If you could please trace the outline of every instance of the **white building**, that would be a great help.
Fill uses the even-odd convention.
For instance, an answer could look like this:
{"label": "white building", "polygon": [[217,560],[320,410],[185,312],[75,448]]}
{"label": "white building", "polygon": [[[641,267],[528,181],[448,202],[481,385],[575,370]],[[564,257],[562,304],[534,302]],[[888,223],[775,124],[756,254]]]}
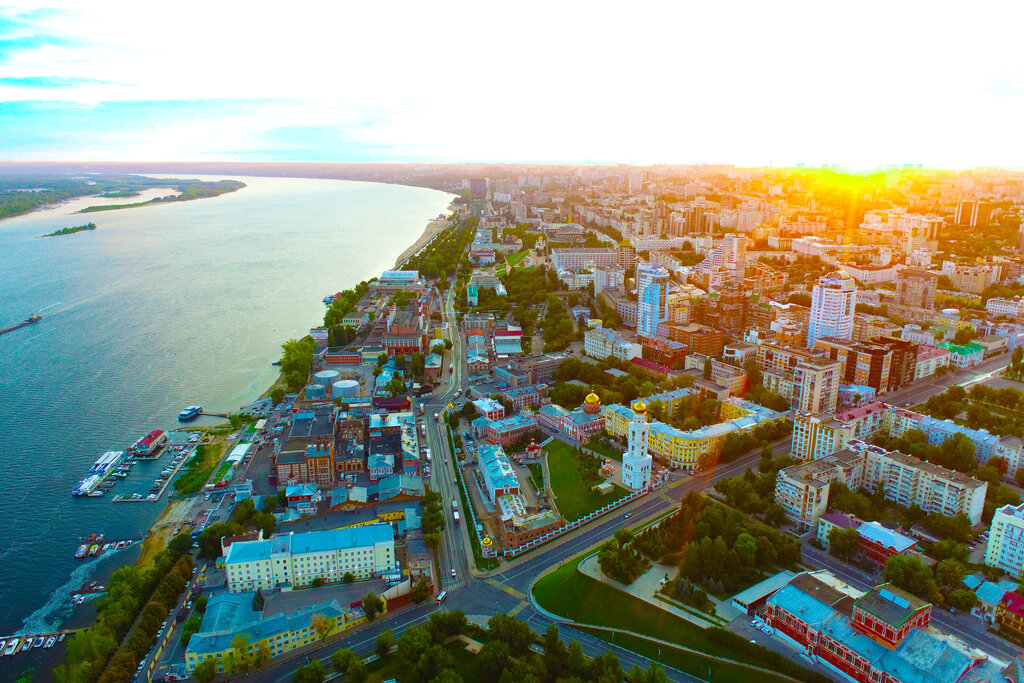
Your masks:
{"label": "white building", "polygon": [[664,267],[645,263],[637,264],[636,275],[638,300],[637,301],[637,335],[652,338],[657,336],[660,324],[668,321],[668,295],[669,273]]}
{"label": "white building", "polygon": [[584,351],[587,356],[604,361],[609,357],[614,357],[625,362],[642,356],[642,348],[639,344],[620,337],[612,330],[605,328],[588,329],[584,336]]}
{"label": "white building", "polygon": [[638,490],[648,487],[651,481],[652,467],[652,458],[648,451],[649,425],[647,421],[645,404],[639,400],[632,405],[633,417],[628,429],[628,446],[623,455],[622,466],[622,481],[623,485],[633,490]]}
{"label": "white building", "polygon": [[991,523],[989,538],[985,556],[985,564],[1002,569],[1016,577],[1020,577],[1024,572],[1024,504],[1016,506],[1006,505],[996,510]]}
{"label": "white building", "polygon": [[843,270],[837,270],[819,278],[813,289],[807,336],[807,348],[814,348],[816,340],[823,337],[831,337],[848,340],[852,339],[857,288],[855,280]]}
{"label": "white building", "polygon": [[396,563],[393,532],[390,524],[380,523],[359,527],[299,533],[276,534],[270,539],[234,542],[229,548],[225,560],[228,590],[234,593],[273,589],[286,586],[293,588],[309,587],[317,577],[327,583],[341,582],[346,573],[351,573],[358,579],[366,579],[396,570]]}
{"label": "white building", "polygon": [[1013,318],[1017,317],[1020,313],[1023,302],[1018,298],[1011,300],[996,298],[991,298],[986,303],[986,308],[987,312],[995,316],[1003,316]]}

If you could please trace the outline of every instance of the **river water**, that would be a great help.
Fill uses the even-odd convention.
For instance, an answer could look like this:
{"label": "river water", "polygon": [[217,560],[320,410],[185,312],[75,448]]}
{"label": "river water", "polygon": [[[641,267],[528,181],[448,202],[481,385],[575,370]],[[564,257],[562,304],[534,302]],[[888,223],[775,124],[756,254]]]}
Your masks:
{"label": "river water", "polygon": [[[125,448],[151,429],[176,427],[178,410],[194,402],[219,413],[234,410],[259,396],[277,375],[270,362],[279,356],[281,341],[302,335],[323,319],[322,297],[392,268],[396,258],[450,202],[452,195],[427,189],[349,181],[239,177],[248,187],[216,198],[71,216],[72,211],[109,200],[84,199],[0,222],[0,328],[41,311],[44,321],[0,337],[0,600],[0,635],[51,628],[72,615],[69,594],[103,563],[121,563],[117,557],[79,561],[72,558],[79,537],[102,531],[109,538],[140,537],[164,508],[166,497],[159,503],[113,504],[109,498],[72,498],[68,493],[103,451]],[[36,236],[92,221],[98,230],[36,240]],[[0,668],[9,674],[29,654],[0,661]],[[124,492],[136,472],[113,490]]]}

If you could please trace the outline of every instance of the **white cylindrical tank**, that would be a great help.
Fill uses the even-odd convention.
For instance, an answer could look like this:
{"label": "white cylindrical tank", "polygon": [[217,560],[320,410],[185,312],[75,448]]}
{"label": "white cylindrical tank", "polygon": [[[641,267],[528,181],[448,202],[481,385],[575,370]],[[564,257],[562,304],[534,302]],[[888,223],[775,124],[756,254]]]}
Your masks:
{"label": "white cylindrical tank", "polygon": [[333,383],[332,388],[332,398],[338,398],[351,399],[358,398],[360,394],[360,387],[358,381],[351,379],[344,379]]}
{"label": "white cylindrical tank", "polygon": [[307,400],[317,400],[325,398],[326,394],[326,389],[324,386],[317,384],[314,384],[307,386],[305,396]]}
{"label": "white cylindrical tank", "polygon": [[317,372],[314,376],[314,382],[326,388],[336,381],[340,375],[340,371],[328,369]]}

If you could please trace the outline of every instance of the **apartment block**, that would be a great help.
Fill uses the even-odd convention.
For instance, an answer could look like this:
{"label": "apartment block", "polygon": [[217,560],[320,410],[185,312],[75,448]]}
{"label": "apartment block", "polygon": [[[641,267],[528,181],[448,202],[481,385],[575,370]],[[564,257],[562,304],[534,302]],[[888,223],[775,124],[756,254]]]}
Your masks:
{"label": "apartment block", "polygon": [[1016,577],[1024,576],[1024,503],[1016,506],[1006,505],[996,510],[991,523],[988,543],[985,556],[985,564],[990,566],[999,568]]}

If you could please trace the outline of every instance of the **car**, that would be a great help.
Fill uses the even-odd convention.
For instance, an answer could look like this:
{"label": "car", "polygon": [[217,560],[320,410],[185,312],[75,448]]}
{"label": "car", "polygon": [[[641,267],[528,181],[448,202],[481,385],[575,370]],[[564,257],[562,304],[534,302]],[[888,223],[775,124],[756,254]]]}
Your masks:
{"label": "car", "polygon": [[750,625],[755,627],[758,626],[758,622],[759,623],[757,619],[753,619],[750,621]]}
{"label": "car", "polygon": [[186,609],[191,609],[193,604],[192,600],[189,600],[186,605]]}
{"label": "car", "polygon": [[457,577],[457,573],[455,568],[452,568],[451,571],[451,575],[454,579],[455,578]]}
{"label": "car", "polygon": [[631,517],[632,513],[633,512],[627,512],[624,516],[624,518],[628,518]]}
{"label": "car", "polygon": [[193,567],[192,574],[196,574],[197,572],[197,567]]}

